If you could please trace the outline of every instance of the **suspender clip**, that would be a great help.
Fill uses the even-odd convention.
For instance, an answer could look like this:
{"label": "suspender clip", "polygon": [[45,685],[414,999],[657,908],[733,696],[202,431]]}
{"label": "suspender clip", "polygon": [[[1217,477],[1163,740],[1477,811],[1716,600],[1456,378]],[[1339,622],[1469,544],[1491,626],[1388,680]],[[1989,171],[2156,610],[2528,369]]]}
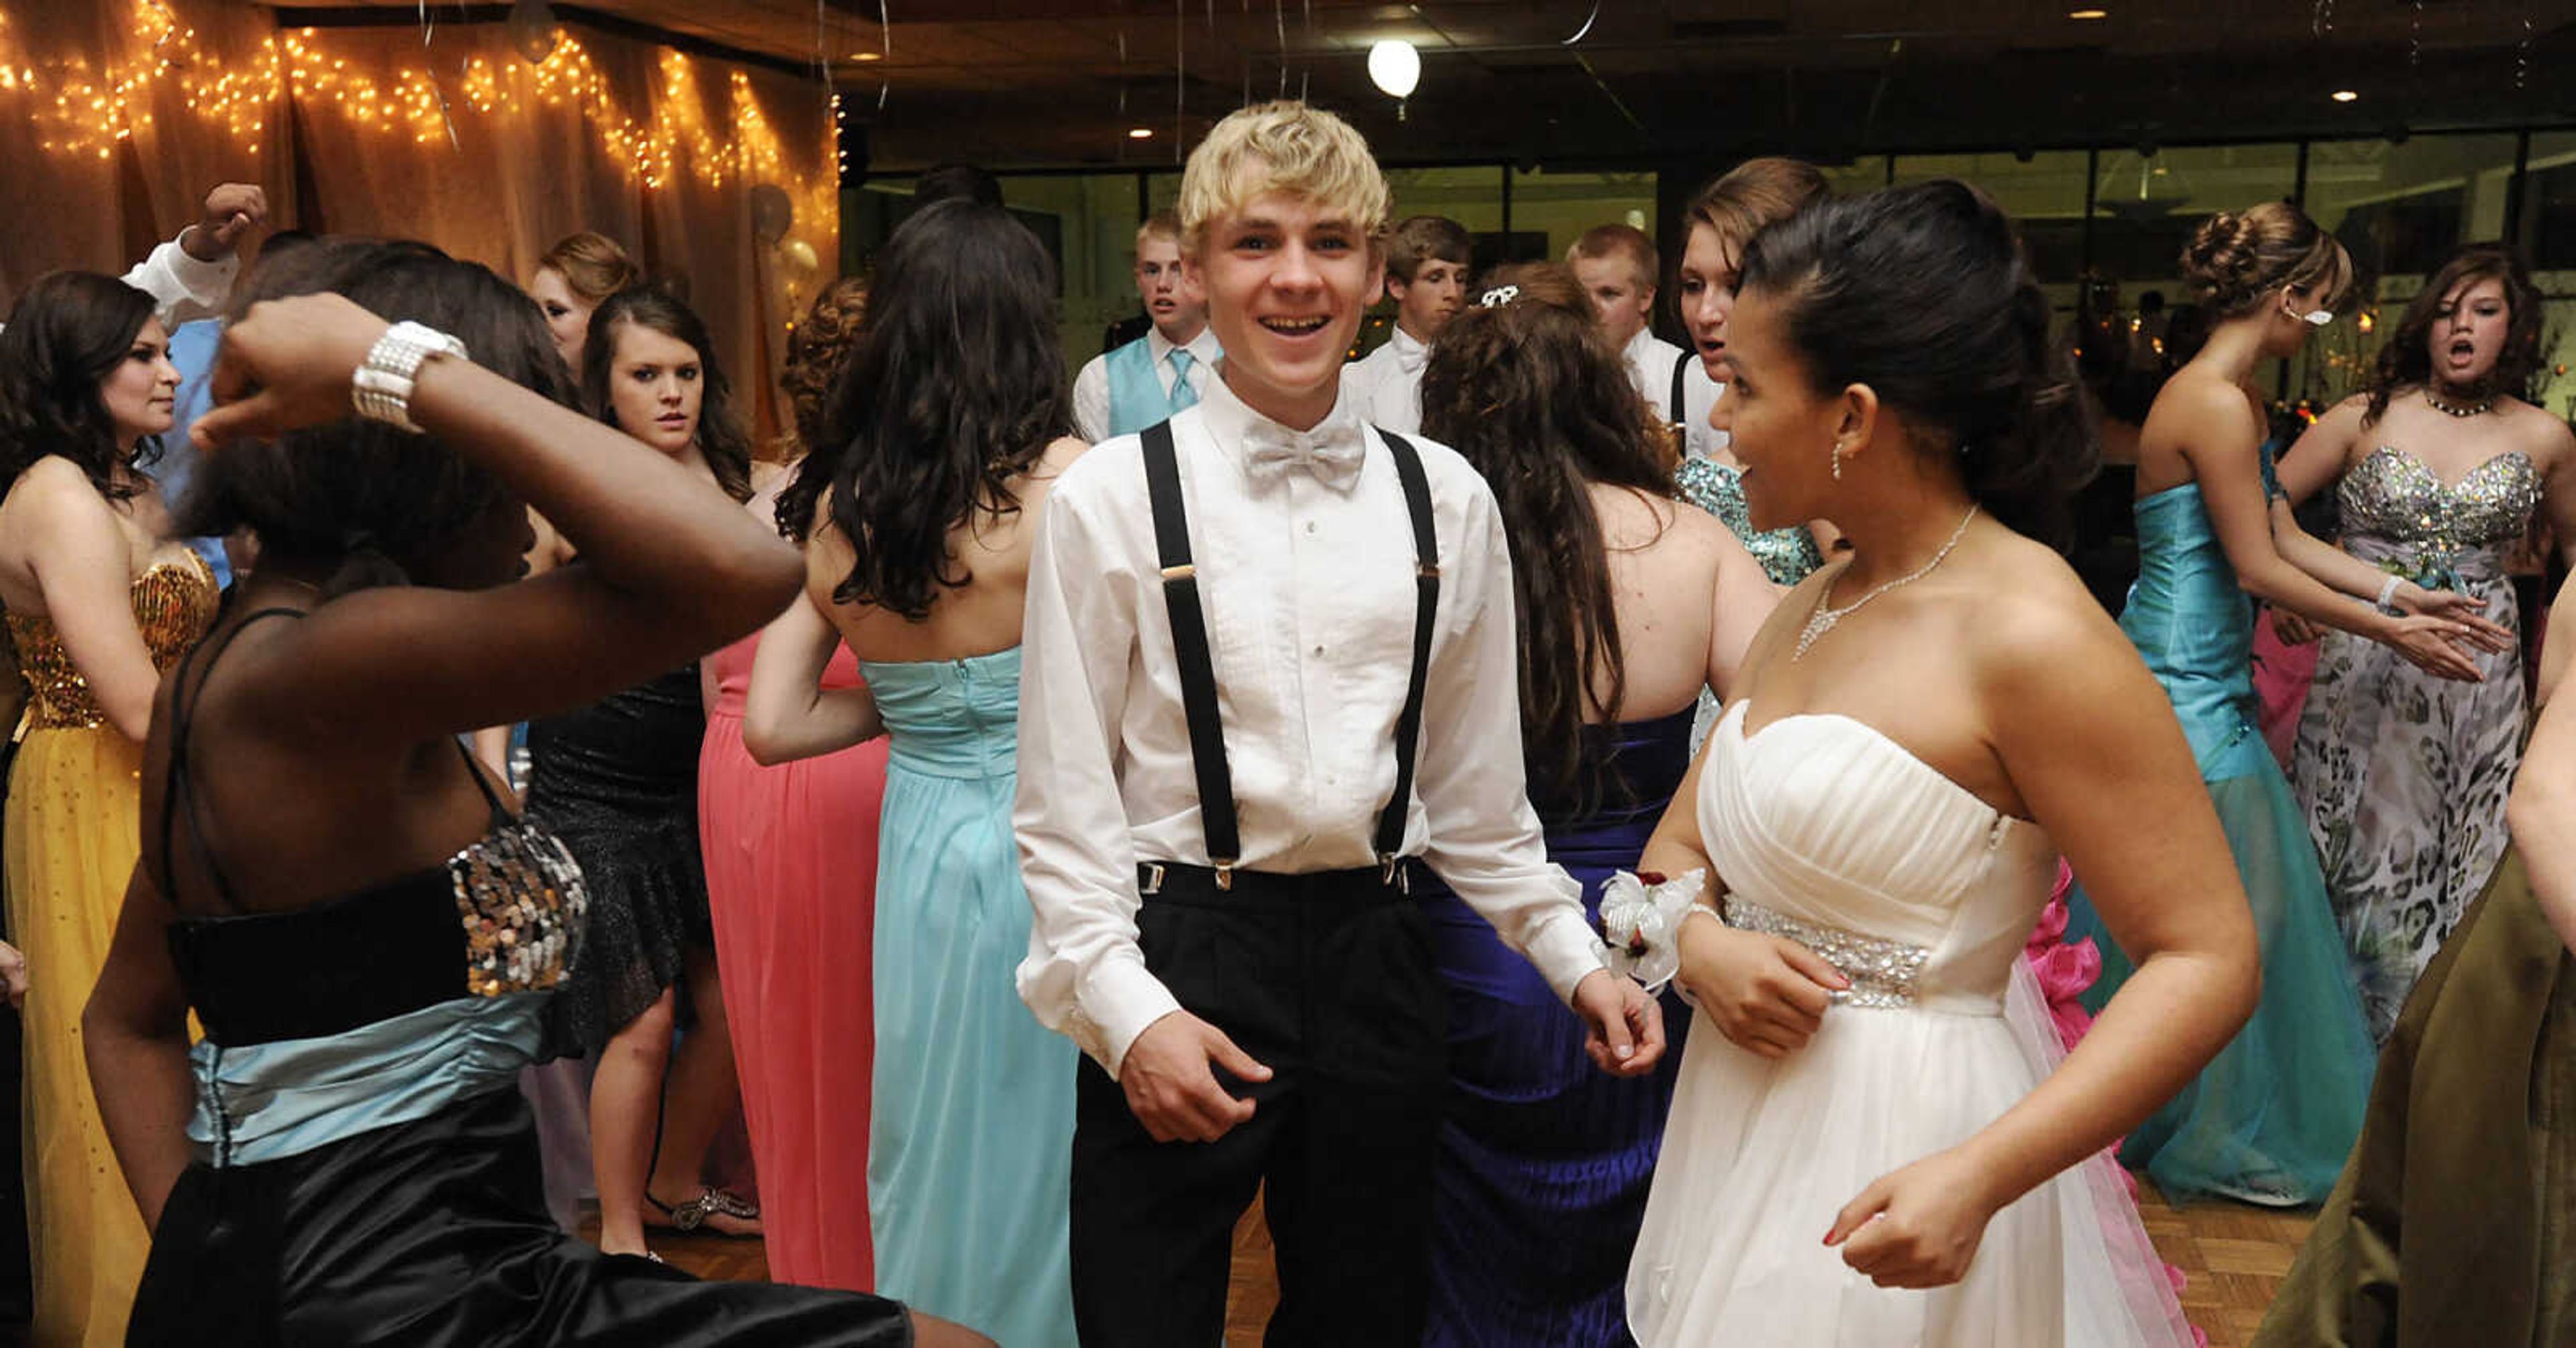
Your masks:
{"label": "suspender clip", "polygon": [[1220,891],[1230,891],[1232,877],[1237,861],[1233,858],[1220,859],[1211,857],[1211,864],[1216,884]]}
{"label": "suspender clip", "polygon": [[1160,575],[1166,583],[1194,578],[1195,570],[1194,563],[1184,562],[1179,564],[1161,568]]}
{"label": "suspender clip", "polygon": [[1146,862],[1144,866],[1145,873],[1143,881],[1139,887],[1140,896],[1158,894],[1163,886],[1165,876],[1164,865],[1158,862]]}
{"label": "suspender clip", "polygon": [[1440,568],[1434,560],[1422,560],[1418,565],[1417,572],[1419,576],[1437,579],[1441,575]]}
{"label": "suspender clip", "polygon": [[1381,869],[1381,883],[1409,896],[1410,892],[1410,873],[1403,865],[1404,857],[1387,855],[1380,857]]}

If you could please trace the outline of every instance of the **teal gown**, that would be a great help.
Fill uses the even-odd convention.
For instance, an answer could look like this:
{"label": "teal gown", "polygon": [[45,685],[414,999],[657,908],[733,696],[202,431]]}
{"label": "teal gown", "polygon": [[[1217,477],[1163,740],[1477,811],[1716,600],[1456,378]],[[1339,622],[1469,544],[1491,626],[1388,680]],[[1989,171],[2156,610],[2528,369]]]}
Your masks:
{"label": "teal gown", "polygon": [[953,1320],[1014,1348],[1073,1345],[1068,1232],[1076,1048],[1035,1021],[1015,993],[1014,970],[1027,951],[1033,914],[1022,886],[1012,827],[1021,651],[1013,649],[959,660],[860,665],[891,736],[878,863],[873,973],[876,1034],[868,1193],[879,1288],[925,1313]]}
{"label": "teal gown", "polygon": [[[2212,1192],[2277,1207],[2316,1204],[2331,1190],[2362,1126],[2375,1055],[2304,816],[2259,731],[2250,668],[2252,609],[2211,525],[2198,483],[2186,483],[2139,499],[2135,505],[2141,569],[2119,622],[2173,702],[2231,847],[2255,918],[2264,974],[2260,1002],[2250,1021],[2196,1079],[2125,1140],[2121,1161],[2148,1173],[2169,1197]],[[2103,953],[2103,974],[2082,1000],[2097,1013],[2133,970],[2079,888],[2070,901],[2069,941],[2089,934]]]}

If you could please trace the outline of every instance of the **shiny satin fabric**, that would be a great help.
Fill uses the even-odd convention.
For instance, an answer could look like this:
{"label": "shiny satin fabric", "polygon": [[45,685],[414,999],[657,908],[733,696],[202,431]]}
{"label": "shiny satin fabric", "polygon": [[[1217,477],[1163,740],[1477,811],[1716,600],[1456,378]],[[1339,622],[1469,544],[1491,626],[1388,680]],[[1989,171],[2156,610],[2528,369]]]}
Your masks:
{"label": "shiny satin fabric", "polygon": [[532,1115],[518,1092],[500,1088],[420,1120],[369,1132],[286,1159],[219,1170],[198,1164],[184,1172],[163,1214],[131,1320],[129,1344],[224,1348],[234,1345],[395,1345],[404,1348],[496,1348],[508,1345],[832,1345],[841,1348],[903,1348],[912,1338],[903,1308],[879,1297],[755,1283],[708,1283],[640,1257],[608,1255],[559,1234],[544,1210]]}

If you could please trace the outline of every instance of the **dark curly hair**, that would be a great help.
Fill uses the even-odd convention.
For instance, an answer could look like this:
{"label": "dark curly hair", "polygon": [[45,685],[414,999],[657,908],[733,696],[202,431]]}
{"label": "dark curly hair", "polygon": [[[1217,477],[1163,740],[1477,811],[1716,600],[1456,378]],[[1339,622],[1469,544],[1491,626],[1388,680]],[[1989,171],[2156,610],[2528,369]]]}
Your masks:
{"label": "dark curly hair", "polygon": [[804,318],[790,333],[780,384],[789,399],[792,423],[783,439],[781,458],[791,461],[820,439],[830,392],[855,345],[865,316],[869,286],[863,278],[843,277],[830,282],[819,292]]}
{"label": "dark curly hair", "polygon": [[876,263],[865,326],[832,391],[823,427],[776,506],[781,533],[803,541],[827,492],[830,523],[850,541],[857,560],[832,593],[836,602],[874,605],[916,622],[927,617],[941,589],[964,586],[972,577],[949,549],[949,535],[982,511],[1006,513],[1019,509],[1010,483],[1039,460],[1050,441],[1069,432],[1071,419],[1054,315],[1055,267],[1035,235],[998,208],[952,198],[919,210],[898,228]]}
{"label": "dark curly hair", "polygon": [[[485,515],[510,503],[500,479],[431,438],[353,416],[332,424],[296,431],[269,442],[245,442],[205,457],[179,510],[179,536],[223,536],[245,528],[258,535],[264,552],[339,565],[324,590],[334,594],[374,584],[400,583],[431,564]],[[259,266],[234,298],[231,315],[238,320],[256,302],[310,293],[337,292],[387,320],[413,320],[459,337],[477,364],[560,403],[571,403],[567,373],[537,305],[517,287],[478,264],[458,260],[425,243],[331,237]]]}
{"label": "dark curly hair", "polygon": [[20,298],[0,332],[0,477],[11,483],[42,458],[58,454],[79,466],[99,493],[115,501],[137,495],[143,484],[122,470],[146,466],[162,452],[157,437],[145,436],[136,444],[120,444],[102,397],[102,384],[132,353],[137,336],[156,311],[151,296],[117,279],[95,273],[64,271],[41,276]]}
{"label": "dark curly hair", "polygon": [[1444,328],[1425,365],[1420,392],[1425,436],[1454,448],[1482,474],[1494,492],[1511,554],[1517,628],[1523,750],[1531,784],[1588,815],[1601,801],[1605,773],[1583,753],[1587,711],[1615,722],[1624,699],[1624,663],[1604,535],[1589,490],[1595,484],[1621,486],[1669,499],[1676,487],[1656,439],[1648,408],[1632,386],[1620,355],[1609,348],[1579,281],[1560,263],[1506,268],[1485,281],[1487,296],[1512,296],[1491,307],[1469,307]]}
{"label": "dark curly hair", "polygon": [[1979,189],[1943,178],[1815,204],[1758,234],[1744,250],[1743,288],[1777,298],[1789,340],[1818,389],[1866,384],[1903,423],[1919,451],[1957,455],[1961,480],[1973,499],[2010,528],[2062,549],[2070,541],[2070,498],[2097,468],[2098,442],[2067,356],[2050,338],[2051,314],[2010,219]]}
{"label": "dark curly hair", "polygon": [[2335,310],[2349,294],[2356,278],[2352,261],[2342,245],[2293,204],[2272,200],[2242,212],[2218,212],[2200,224],[2181,256],[2182,273],[2196,296],[2221,322],[2253,312],[2275,291],[2323,286],[2319,306]]}
{"label": "dark curly hair", "polygon": [[750,439],[732,407],[729,383],[722,372],[709,331],[699,314],[661,285],[645,284],[614,292],[594,309],[587,328],[579,375],[583,401],[593,416],[611,426],[619,425],[609,390],[616,357],[616,328],[626,324],[641,326],[685,344],[697,353],[701,369],[702,395],[694,441],[719,486],[736,501],[748,501],[752,495]]}
{"label": "dark curly hair", "polygon": [[2496,365],[2479,390],[2531,400],[2533,380],[2541,365],[2542,298],[2517,251],[2508,243],[2494,242],[2464,245],[2426,282],[2378,353],[2362,425],[2376,424],[2397,392],[2432,384],[2432,361],[2428,338],[2443,315],[2446,299],[2465,282],[2493,279],[2501,282],[2509,312],[2508,331]]}

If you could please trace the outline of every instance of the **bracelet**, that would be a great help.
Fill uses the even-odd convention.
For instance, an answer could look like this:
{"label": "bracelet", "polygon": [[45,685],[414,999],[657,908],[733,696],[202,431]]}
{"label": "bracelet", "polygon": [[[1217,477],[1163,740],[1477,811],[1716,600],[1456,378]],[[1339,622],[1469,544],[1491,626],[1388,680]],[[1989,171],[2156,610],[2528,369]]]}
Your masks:
{"label": "bracelet", "polygon": [[440,356],[468,359],[468,353],[461,340],[414,321],[394,322],[375,343],[352,377],[352,404],[359,417],[381,421],[417,435],[423,430],[409,417],[408,404],[414,392],[418,370],[427,359]]}
{"label": "bracelet", "polygon": [[2381,588],[2375,602],[2375,607],[2385,613],[2396,615],[2402,612],[2393,605],[2393,597],[2398,589],[2404,582],[2403,577],[2391,574]]}

